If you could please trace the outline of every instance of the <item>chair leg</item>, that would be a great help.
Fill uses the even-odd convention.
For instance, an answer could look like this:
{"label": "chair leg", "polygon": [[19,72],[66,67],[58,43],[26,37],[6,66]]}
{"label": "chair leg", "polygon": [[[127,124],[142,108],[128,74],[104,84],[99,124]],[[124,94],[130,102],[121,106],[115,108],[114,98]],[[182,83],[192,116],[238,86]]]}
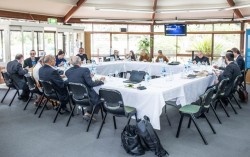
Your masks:
{"label": "chair leg", "polygon": [[211,104],[210,106],[212,109],[219,123],[222,124],[222,123],[215,110],[213,105]]}
{"label": "chair leg", "polygon": [[182,123],[184,116],[185,115],[181,114],[181,118],[180,119],[178,128],[176,136],[176,138],[178,138],[180,133]]}
{"label": "chair leg", "polygon": [[115,116],[113,116],[113,118],[114,128],[117,129]]}
{"label": "chair leg", "polygon": [[18,92],[17,90],[11,101],[9,104],[10,107],[12,103],[16,96]]}
{"label": "chair leg", "polygon": [[27,110],[26,109],[33,95],[33,93],[31,93],[31,95],[28,100],[23,110]]}
{"label": "chair leg", "polygon": [[20,95],[19,90],[17,90],[17,93],[19,97]]}
{"label": "chair leg", "polygon": [[241,105],[239,103],[234,94],[233,93],[233,97],[237,104],[240,109],[242,109]]}
{"label": "chair leg", "polygon": [[60,113],[62,106],[61,108],[61,104],[60,104],[57,112],[55,118],[54,117],[53,123],[55,123],[59,113]]}
{"label": "chair leg", "polygon": [[47,105],[48,99],[47,99],[38,117],[39,118],[40,118],[44,110],[46,105]]}
{"label": "chair leg", "polygon": [[66,127],[68,127],[70,121],[76,106],[75,104],[73,108],[71,111],[70,115],[66,124]]}
{"label": "chair leg", "polygon": [[42,102],[44,98],[44,94],[43,94],[40,101],[39,101],[38,105],[34,114],[36,114],[39,108],[40,107]]}
{"label": "chair leg", "polygon": [[235,114],[238,114],[234,107],[233,107],[232,103],[230,99],[226,99],[230,102],[229,103],[233,110]]}
{"label": "chair leg", "polygon": [[99,138],[101,131],[105,121],[107,115],[107,111],[104,116],[104,120],[103,118],[102,123],[99,130],[97,136],[97,140]]}
{"label": "chair leg", "polygon": [[208,144],[205,138],[200,129],[195,120],[195,118],[192,114],[191,117],[191,118],[200,135],[205,145],[207,145]]}
{"label": "chair leg", "polygon": [[228,118],[229,116],[230,118],[230,116],[227,111],[222,101],[220,100],[219,100],[222,107]]}
{"label": "chair leg", "polygon": [[204,116],[210,127],[214,134],[216,134],[216,132],[212,125],[207,117],[205,113],[203,113]]}
{"label": "chair leg", "polygon": [[96,108],[96,105],[95,105],[92,111],[92,113],[88,124],[86,132],[88,132],[90,125],[92,121],[93,116]]}
{"label": "chair leg", "polygon": [[191,118],[193,122],[201,137],[205,145],[207,145],[208,144],[206,139],[202,133],[197,123],[196,123],[194,115],[191,115]]}
{"label": "chair leg", "polygon": [[190,128],[191,124],[191,117],[189,118],[188,127],[186,128]]}
{"label": "chair leg", "polygon": [[101,114],[102,120],[104,117],[103,112],[103,108],[104,107],[100,106]]}
{"label": "chair leg", "polygon": [[1,101],[2,104],[4,100],[8,93],[10,89],[10,86],[7,91]]}
{"label": "chair leg", "polygon": [[138,120],[137,113],[134,114],[136,115],[134,115],[137,123]]}

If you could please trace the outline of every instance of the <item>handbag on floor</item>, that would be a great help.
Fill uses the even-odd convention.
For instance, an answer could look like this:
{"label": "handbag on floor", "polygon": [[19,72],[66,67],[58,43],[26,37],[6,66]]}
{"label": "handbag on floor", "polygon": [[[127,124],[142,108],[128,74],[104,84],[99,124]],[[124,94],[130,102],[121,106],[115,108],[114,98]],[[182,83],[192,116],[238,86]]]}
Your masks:
{"label": "handbag on floor", "polygon": [[238,93],[240,100],[247,103],[248,101],[248,92],[243,88],[245,87],[241,87],[240,85],[240,87],[237,92],[238,92]]}
{"label": "handbag on floor", "polygon": [[144,119],[139,121],[136,126],[137,126],[137,133],[143,141],[143,143],[145,143],[147,148],[143,148],[146,149],[148,149],[154,152],[156,156],[161,157],[166,156],[164,155],[169,155],[168,153],[162,146],[159,138],[152,126],[148,117],[146,116],[144,116]]}
{"label": "handbag on floor", "polygon": [[122,145],[125,150],[128,154],[137,156],[145,154],[145,151],[141,143],[140,138],[136,133],[136,126],[134,125],[126,125],[121,134],[121,137]]}

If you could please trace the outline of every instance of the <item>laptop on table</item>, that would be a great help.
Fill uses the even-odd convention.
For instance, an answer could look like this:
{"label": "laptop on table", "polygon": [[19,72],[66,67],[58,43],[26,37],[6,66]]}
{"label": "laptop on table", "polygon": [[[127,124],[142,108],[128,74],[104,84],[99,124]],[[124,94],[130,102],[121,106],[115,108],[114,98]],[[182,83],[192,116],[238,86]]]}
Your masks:
{"label": "laptop on table", "polygon": [[122,81],[125,83],[129,83],[136,84],[142,82],[146,73],[143,71],[136,71],[135,70],[131,71],[131,72],[129,80]]}

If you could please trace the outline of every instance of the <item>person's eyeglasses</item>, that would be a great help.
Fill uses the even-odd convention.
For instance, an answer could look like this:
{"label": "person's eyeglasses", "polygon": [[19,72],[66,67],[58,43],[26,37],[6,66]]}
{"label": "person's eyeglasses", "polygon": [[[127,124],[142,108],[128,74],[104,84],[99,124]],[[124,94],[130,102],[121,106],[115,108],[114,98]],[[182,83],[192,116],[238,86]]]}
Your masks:
{"label": "person's eyeglasses", "polygon": [[35,53],[30,53],[30,55],[35,55]]}

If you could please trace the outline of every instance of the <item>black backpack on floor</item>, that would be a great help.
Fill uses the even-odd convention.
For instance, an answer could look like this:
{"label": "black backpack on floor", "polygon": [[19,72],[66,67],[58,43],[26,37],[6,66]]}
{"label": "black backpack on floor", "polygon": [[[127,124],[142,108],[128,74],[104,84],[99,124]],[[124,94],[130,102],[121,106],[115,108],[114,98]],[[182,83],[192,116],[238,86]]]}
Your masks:
{"label": "black backpack on floor", "polygon": [[141,143],[141,139],[140,139],[139,135],[136,134],[136,126],[134,125],[126,125],[121,134],[121,137],[122,145],[127,153],[131,155],[133,155],[137,156],[145,154],[145,151]]}
{"label": "black backpack on floor", "polygon": [[167,151],[163,148],[160,142],[160,140],[158,136],[152,126],[148,117],[146,116],[144,116],[144,119],[139,121],[136,126],[137,126],[137,133],[143,141],[140,143],[145,143],[146,147],[145,149],[148,149],[156,153],[154,154],[159,157],[162,157],[166,155],[169,155]]}

